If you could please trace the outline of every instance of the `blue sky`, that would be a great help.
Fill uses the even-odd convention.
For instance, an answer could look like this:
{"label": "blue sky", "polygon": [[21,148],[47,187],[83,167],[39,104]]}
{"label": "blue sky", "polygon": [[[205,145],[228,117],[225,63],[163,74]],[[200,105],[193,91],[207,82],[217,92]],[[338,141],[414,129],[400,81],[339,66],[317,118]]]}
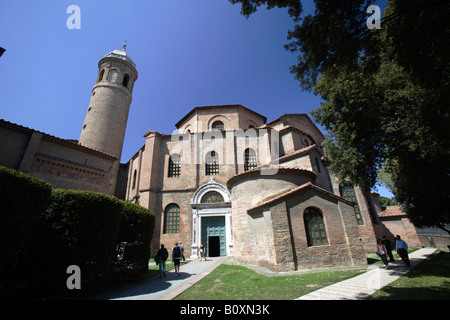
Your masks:
{"label": "blue sky", "polygon": [[[239,5],[233,5],[227,0],[132,0],[128,1],[106,0],[47,0],[43,1],[23,0],[0,0],[0,46],[7,50],[0,59],[0,118],[62,138],[78,140],[98,71],[97,63],[102,57],[114,49],[121,49],[126,39],[127,51],[135,61],[139,76],[135,84],[121,162],[126,162],[144,143],[143,134],[150,129],[169,134],[175,129],[175,123],[196,106],[228,104],[241,104],[265,116],[270,121],[286,113],[307,113],[320,105],[320,98],[299,88],[299,83],[289,71],[289,67],[297,62],[296,54],[284,50],[288,30],[293,29],[293,22],[284,9],[260,10],[248,19],[241,15]],[[81,11],[81,29],[68,30],[66,22],[70,15],[66,11],[70,5],[77,5]],[[312,0],[303,1],[305,13],[313,10]],[[380,188],[381,195],[391,196]]]}

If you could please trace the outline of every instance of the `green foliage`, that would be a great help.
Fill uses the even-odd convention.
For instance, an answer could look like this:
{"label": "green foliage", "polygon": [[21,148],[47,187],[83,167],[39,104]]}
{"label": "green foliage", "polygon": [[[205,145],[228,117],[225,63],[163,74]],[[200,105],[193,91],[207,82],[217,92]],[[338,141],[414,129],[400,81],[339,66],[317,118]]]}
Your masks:
{"label": "green foliage", "polygon": [[248,18],[252,13],[256,12],[258,7],[262,5],[266,5],[267,9],[271,9],[275,7],[282,8],[288,8],[288,12],[290,16],[295,20],[293,21],[299,21],[302,10],[301,0],[229,0],[232,4],[241,3],[241,13]]}
{"label": "green foliage", "polygon": [[449,279],[450,275],[450,255],[448,252],[437,250],[425,260],[405,275],[371,295],[369,299],[388,300],[447,300],[450,295]]}
{"label": "green foliage", "polygon": [[[445,94],[447,92],[449,76],[449,61],[450,49],[448,45],[449,30],[448,23],[450,16],[450,2],[443,0],[411,0],[407,1],[397,0],[390,0],[386,16],[386,44],[391,50],[391,58],[398,62],[407,72],[411,73],[416,82],[420,83],[430,89],[435,87],[437,95],[428,97],[434,99]],[[441,100],[435,107],[439,109],[443,107],[445,101]]]}
{"label": "green foliage", "polygon": [[379,202],[382,208],[383,207],[398,205],[397,201],[395,199],[391,199],[386,197],[380,196],[379,198]]}
{"label": "green foliage", "polygon": [[131,274],[139,274],[148,270],[148,261],[150,257],[150,244],[154,228],[155,220],[155,216],[153,212],[137,204],[123,201],[121,201],[123,208],[123,213],[122,220],[117,242],[116,251],[116,268],[122,271],[126,270],[126,273]]}
{"label": "green foliage", "polygon": [[330,169],[342,180],[348,180],[368,191],[377,181],[379,169],[389,176],[396,199],[404,208],[413,223],[417,226],[434,226],[441,227],[450,222],[449,206],[450,182],[448,167],[450,160],[450,145],[448,140],[450,124],[443,105],[439,108],[434,105],[438,100],[429,97],[437,95],[434,91],[415,81],[412,75],[394,61],[383,61],[377,73],[366,73],[362,64],[359,71],[348,72],[342,71],[339,76],[323,74],[314,88],[326,101],[312,113],[314,119],[324,125],[328,131],[327,140],[324,144],[330,159]]}
{"label": "green foliage", "polygon": [[[324,126],[328,132],[324,146],[330,161],[329,168],[341,181],[359,185],[367,193],[377,182],[378,171],[382,168],[389,177],[396,198],[416,226],[435,226],[449,232],[444,226],[450,223],[450,174],[448,165],[450,161],[450,121],[449,98],[450,50],[448,43],[448,22],[450,18],[450,2],[443,0],[389,0],[381,24],[381,29],[368,30],[366,23],[368,16],[365,9],[374,2],[367,0],[315,0],[315,13],[299,19],[294,16],[295,28],[289,32],[286,49],[298,53],[298,64],[290,68],[303,89],[310,90],[321,96],[325,102],[312,113],[314,120]],[[242,13],[248,16],[267,1],[242,0],[231,3],[242,2]],[[298,4],[284,2],[292,9],[299,8]]]}
{"label": "green foliage", "polygon": [[6,266],[11,263],[18,251],[27,241],[30,237],[31,232],[43,211],[44,212],[51,194],[51,185],[39,179],[17,171],[0,166],[0,245],[0,271]]}
{"label": "green foliage", "polygon": [[363,50],[367,50],[367,46],[371,42],[370,33],[366,32],[367,28],[365,23],[367,19],[366,9],[374,1],[366,0],[317,0],[315,3],[316,9],[313,15],[309,15],[303,18],[301,24],[296,24],[293,30],[288,33],[289,43],[284,47],[288,50],[299,53],[298,64],[291,67],[291,71],[300,82],[302,89],[311,90],[316,83],[319,75],[326,73],[330,74],[340,71],[345,68],[351,71],[355,69],[355,65]]}
{"label": "green foliage", "polygon": [[378,172],[378,182],[392,192],[393,192],[394,188],[393,182],[392,180],[392,176],[388,171],[387,173],[386,163]]}
{"label": "green foliage", "polygon": [[0,232],[1,254],[0,265],[3,269],[0,278],[2,284],[15,285],[19,283],[30,292],[37,291],[38,295],[73,294],[67,289],[66,281],[69,276],[66,269],[73,264],[79,266],[81,271],[81,286],[84,293],[111,279],[113,268],[125,270],[126,276],[137,276],[148,270],[148,262],[150,254],[150,246],[155,220],[155,214],[139,205],[119,200],[115,197],[93,192],[85,191],[52,189],[51,185],[29,175],[6,168],[0,167]]}
{"label": "green foliage", "polygon": [[81,270],[81,287],[85,289],[99,284],[108,279],[111,273],[111,263],[114,255],[116,242],[122,216],[122,205],[117,198],[93,192],[55,189],[52,193],[50,204],[34,230],[32,240],[21,253],[18,264],[22,274],[27,276],[33,287],[38,288],[42,292],[63,292],[66,288],[67,275],[66,270],[69,265],[78,265]]}

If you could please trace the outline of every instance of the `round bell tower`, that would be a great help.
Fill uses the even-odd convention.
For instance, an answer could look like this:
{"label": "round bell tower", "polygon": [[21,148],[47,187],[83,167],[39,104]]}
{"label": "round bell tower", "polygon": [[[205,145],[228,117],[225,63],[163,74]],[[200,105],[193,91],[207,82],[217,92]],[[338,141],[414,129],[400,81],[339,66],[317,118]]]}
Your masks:
{"label": "round bell tower", "polygon": [[114,50],[103,57],[98,64],[99,69],[97,79],[92,91],[91,99],[89,105],[79,140],[79,144],[117,157],[120,160],[132,96],[133,87],[138,75],[134,62],[126,51],[126,44],[121,50]]}

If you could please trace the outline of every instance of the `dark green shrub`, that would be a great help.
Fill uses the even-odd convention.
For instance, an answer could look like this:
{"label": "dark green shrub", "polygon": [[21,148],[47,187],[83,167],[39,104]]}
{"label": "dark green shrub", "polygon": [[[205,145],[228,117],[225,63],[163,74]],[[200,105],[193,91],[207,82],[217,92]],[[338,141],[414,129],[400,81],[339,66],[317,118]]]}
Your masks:
{"label": "dark green shrub", "polygon": [[33,228],[41,215],[46,209],[51,193],[52,188],[51,185],[37,178],[21,172],[3,167],[0,167],[0,271],[10,264],[13,260],[17,253],[29,239]]}
{"label": "dark green shrub", "polygon": [[123,201],[121,201],[123,205],[123,215],[116,248],[116,260],[115,264],[121,275],[129,276],[138,275],[148,270],[148,261],[150,257],[150,244],[152,237],[155,221],[155,216],[153,212],[137,204]]}
{"label": "dark green shrub", "polygon": [[23,252],[21,264],[25,269],[25,273],[33,276],[30,280],[35,288],[48,291],[60,291],[66,288],[66,281],[69,276],[66,271],[70,265],[76,265],[80,267],[82,288],[86,289],[104,282],[111,275],[111,263],[114,259],[115,247],[122,216],[122,204],[117,198],[94,192],[55,189],[52,193],[51,201],[43,217],[39,222],[33,233],[33,239]]}

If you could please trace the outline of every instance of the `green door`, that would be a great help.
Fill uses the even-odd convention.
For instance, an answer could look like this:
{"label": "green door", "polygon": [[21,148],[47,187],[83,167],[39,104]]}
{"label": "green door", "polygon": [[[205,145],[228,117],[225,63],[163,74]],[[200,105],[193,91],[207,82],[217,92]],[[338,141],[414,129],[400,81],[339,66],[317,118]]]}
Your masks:
{"label": "green door", "polygon": [[226,256],[226,240],[225,219],[224,215],[217,217],[203,217],[201,222],[202,224],[201,232],[202,234],[202,241],[206,248],[206,253],[208,257],[219,256]]}

